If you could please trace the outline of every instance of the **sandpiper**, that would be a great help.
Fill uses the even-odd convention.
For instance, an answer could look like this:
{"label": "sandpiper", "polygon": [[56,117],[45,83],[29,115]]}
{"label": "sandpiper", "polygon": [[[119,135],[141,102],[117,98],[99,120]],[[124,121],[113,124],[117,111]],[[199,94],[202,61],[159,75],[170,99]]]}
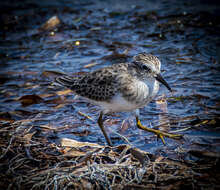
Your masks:
{"label": "sandpiper", "polygon": [[160,60],[155,56],[150,54],[142,53],[135,56],[134,56],[132,61],[128,63],[123,63],[115,64],[111,66],[99,69],[82,76],[75,77],[67,76],[63,76],[56,79],[56,82],[72,90],[76,94],[82,97],[91,103],[100,107],[101,111],[97,122],[104,135],[109,146],[112,146],[112,143],[105,130],[103,124],[103,115],[115,112],[129,112],[134,111],[136,117],[137,127],[143,130],[155,133],[158,137],[162,139],[163,143],[165,142],[163,137],[178,138],[182,135],[172,134],[146,127],[142,125],[139,119],[139,108],[143,107],[147,104],[155,97],[158,92],[159,88],[159,82],[166,86],[169,91],[172,91],[168,83],[164,80],[160,74],[160,69],[161,65]]}

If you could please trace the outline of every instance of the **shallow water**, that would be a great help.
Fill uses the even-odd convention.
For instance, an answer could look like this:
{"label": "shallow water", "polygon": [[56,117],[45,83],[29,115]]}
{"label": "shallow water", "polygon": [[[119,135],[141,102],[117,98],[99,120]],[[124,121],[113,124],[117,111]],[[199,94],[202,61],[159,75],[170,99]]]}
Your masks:
{"label": "shallow water", "polygon": [[[106,117],[105,126],[115,145],[125,143],[114,131],[126,137],[131,144],[147,151],[160,154],[168,154],[173,152],[180,153],[180,148],[184,152],[193,149],[207,150],[219,153],[220,135],[219,125],[220,103],[220,45],[219,41],[220,29],[220,19],[218,3],[207,4],[204,0],[200,5],[196,2],[174,1],[170,2],[162,1],[129,1],[114,1],[87,1],[80,3],[69,1],[57,1],[53,3],[47,0],[43,3],[29,2],[14,4],[8,2],[1,2],[2,14],[1,18],[4,24],[1,30],[0,56],[1,60],[0,69],[0,102],[1,120],[16,120],[28,118],[36,118],[27,125],[39,126],[48,125],[58,129],[56,133],[47,134],[49,139],[53,141],[63,137],[104,144],[105,140],[96,122],[98,115],[98,108],[78,100],[73,100],[74,95],[70,93],[59,96],[55,92],[65,89],[51,85],[55,77],[51,73],[44,74],[48,71],[64,72],[70,74],[79,74],[92,71],[98,68],[130,60],[136,54],[142,52],[151,53],[159,57],[162,63],[162,74],[174,91],[171,95],[165,87],[161,86],[157,99],[163,95],[167,102],[167,120],[171,131],[183,130],[179,133],[184,134],[184,138],[178,141],[166,139],[167,144],[165,147],[154,135],[137,129],[132,116],[122,113]],[[158,126],[163,112],[154,101],[141,109],[141,122],[146,125]],[[40,32],[38,28],[55,14],[63,21],[61,25],[51,31]],[[41,96],[44,101],[38,101],[24,107],[18,99],[24,96],[33,94]],[[79,111],[90,116],[94,121],[86,118],[78,113]],[[126,120],[126,125],[121,126],[123,120]],[[48,97],[47,94],[54,94]],[[81,42],[78,46],[77,41]],[[196,159],[191,157],[187,159]]]}

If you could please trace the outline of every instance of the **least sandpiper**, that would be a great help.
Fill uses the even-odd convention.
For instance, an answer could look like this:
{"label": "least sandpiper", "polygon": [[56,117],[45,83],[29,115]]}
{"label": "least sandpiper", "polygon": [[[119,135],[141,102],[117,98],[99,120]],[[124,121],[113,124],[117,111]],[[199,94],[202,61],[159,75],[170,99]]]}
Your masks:
{"label": "least sandpiper", "polygon": [[163,136],[172,138],[176,138],[181,135],[172,134],[146,127],[142,125],[139,119],[139,108],[143,107],[147,104],[155,97],[158,92],[159,88],[159,82],[166,86],[169,91],[171,91],[171,89],[167,82],[164,80],[160,74],[160,69],[161,65],[160,61],[156,56],[149,54],[141,53],[133,57],[133,61],[129,63],[123,63],[115,64],[111,66],[99,69],[82,76],[75,77],[67,76],[63,76],[56,79],[56,82],[72,90],[76,94],[82,97],[91,103],[100,107],[101,111],[98,120],[98,124],[104,135],[109,146],[112,146],[112,142],[105,131],[103,124],[103,114],[106,114],[116,112],[129,112],[134,111],[136,116],[137,127],[143,130],[155,133],[164,142]]}

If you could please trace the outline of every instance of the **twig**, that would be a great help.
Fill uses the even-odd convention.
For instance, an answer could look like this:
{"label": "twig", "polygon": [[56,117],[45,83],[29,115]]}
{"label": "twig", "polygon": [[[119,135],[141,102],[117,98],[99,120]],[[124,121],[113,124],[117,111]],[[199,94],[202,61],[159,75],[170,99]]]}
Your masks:
{"label": "twig", "polygon": [[91,117],[84,113],[80,111],[78,111],[78,114],[85,117],[86,118],[94,122],[95,122]]}
{"label": "twig", "polygon": [[11,145],[13,140],[14,140],[14,139],[13,135],[10,139],[9,143],[6,149],[2,155],[0,156],[0,160],[1,159],[5,156],[9,149]]}
{"label": "twig", "polygon": [[131,146],[132,146],[132,145],[128,139],[124,136],[114,131],[110,131],[113,133],[119,136],[127,143]]}
{"label": "twig", "polygon": [[191,128],[192,127],[187,127],[185,128],[173,131],[170,132],[172,133],[176,133],[180,132],[185,131]]}

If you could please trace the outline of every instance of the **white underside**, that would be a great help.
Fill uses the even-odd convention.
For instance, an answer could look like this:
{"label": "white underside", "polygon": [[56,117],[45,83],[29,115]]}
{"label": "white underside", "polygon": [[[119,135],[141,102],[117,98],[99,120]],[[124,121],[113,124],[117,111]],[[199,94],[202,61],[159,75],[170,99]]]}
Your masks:
{"label": "white underside", "polygon": [[92,101],[92,103],[94,103],[96,105],[100,106],[100,107],[105,115],[107,113],[120,112],[129,112],[134,110],[138,108],[139,108],[139,106],[135,104],[131,103],[125,99],[119,94],[115,96],[114,96],[110,103],[106,102],[102,102]]}
{"label": "white underside", "polygon": [[152,100],[157,93],[159,89],[159,85],[156,81],[154,84],[152,89],[149,84],[147,86],[146,83],[139,81],[135,86],[135,91],[138,91],[138,97],[141,102],[140,104],[137,104],[127,101],[120,93],[114,96],[110,102],[106,102],[102,101],[102,102],[86,99],[93,104],[100,106],[100,107],[105,115],[106,113],[121,112],[130,112],[142,107],[143,107]]}

